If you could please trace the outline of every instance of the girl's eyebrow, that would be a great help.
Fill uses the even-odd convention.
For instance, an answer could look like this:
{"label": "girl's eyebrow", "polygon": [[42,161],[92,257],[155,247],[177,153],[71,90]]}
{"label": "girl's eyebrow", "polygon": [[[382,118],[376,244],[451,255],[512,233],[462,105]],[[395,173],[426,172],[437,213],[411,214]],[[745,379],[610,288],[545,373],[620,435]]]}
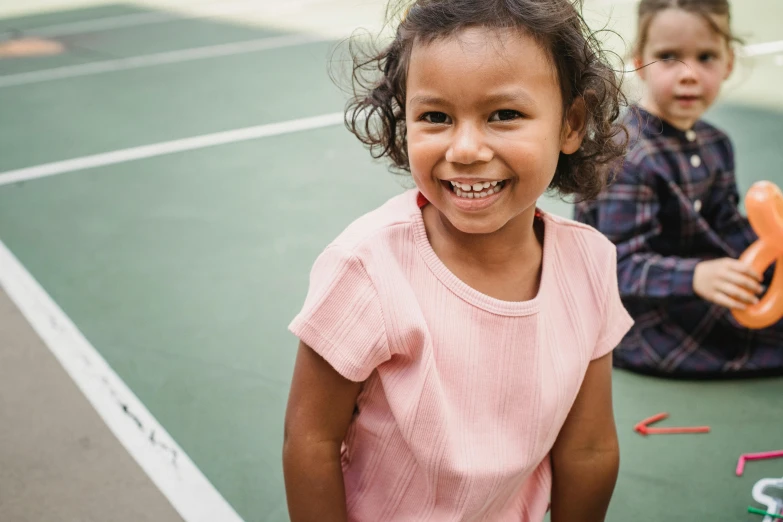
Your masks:
{"label": "girl's eyebrow", "polygon": [[[661,47],[661,48],[653,50],[652,55],[659,56],[665,54],[673,54],[677,55],[682,53],[681,49],[670,47]],[[716,54],[719,52],[719,48],[710,46],[711,47],[701,47],[694,50],[694,54],[698,54],[699,55],[707,53],[711,53]]]}
{"label": "girl's eyebrow", "polygon": [[444,99],[437,96],[421,94],[412,97],[409,103],[412,105],[414,104],[431,105],[448,105],[448,102]]}
{"label": "girl's eyebrow", "polygon": [[[533,98],[528,94],[521,90],[513,90],[515,91],[502,92],[489,95],[483,99],[483,102],[489,105],[507,102],[515,102],[525,104],[533,104]],[[429,105],[441,105],[439,106],[449,105],[448,101],[438,96],[421,94],[413,96],[409,103],[412,105],[416,104]]]}
{"label": "girl's eyebrow", "polygon": [[533,104],[533,99],[526,91],[519,89],[517,90],[502,92],[491,94],[484,99],[487,104],[495,104],[507,102],[514,102],[528,105]]}
{"label": "girl's eyebrow", "polygon": [[677,50],[680,46],[669,42],[661,43],[656,44],[651,42],[649,45],[650,49],[655,51],[668,50]]}
{"label": "girl's eyebrow", "polygon": [[[674,52],[682,50],[682,46],[677,45],[673,45],[669,43],[658,44],[658,48],[654,45],[649,46],[654,52],[658,52],[665,51]],[[720,47],[720,43],[716,42],[714,43],[701,43],[696,47],[697,51],[706,51],[713,50],[718,47]]]}

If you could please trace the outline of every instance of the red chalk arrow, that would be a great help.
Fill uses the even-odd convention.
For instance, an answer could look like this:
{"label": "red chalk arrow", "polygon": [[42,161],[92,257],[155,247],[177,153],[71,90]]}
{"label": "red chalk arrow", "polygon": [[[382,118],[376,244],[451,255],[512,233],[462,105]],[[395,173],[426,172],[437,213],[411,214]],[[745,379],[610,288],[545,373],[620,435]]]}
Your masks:
{"label": "red chalk arrow", "polygon": [[649,425],[662,420],[668,417],[668,413],[660,413],[640,421],[635,425],[634,430],[642,435],[659,434],[671,434],[694,433],[707,433],[710,431],[710,427],[706,426],[692,427],[680,427],[658,428],[652,428]]}

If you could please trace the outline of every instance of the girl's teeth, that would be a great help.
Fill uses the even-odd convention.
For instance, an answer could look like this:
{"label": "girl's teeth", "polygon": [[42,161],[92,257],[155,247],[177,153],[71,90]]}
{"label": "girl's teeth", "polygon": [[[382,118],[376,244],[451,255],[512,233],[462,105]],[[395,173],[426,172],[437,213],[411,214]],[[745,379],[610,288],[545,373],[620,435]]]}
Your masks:
{"label": "girl's teeth", "polygon": [[[454,193],[459,197],[469,199],[480,199],[494,194],[500,191],[504,187],[497,182],[493,184],[489,182],[479,184],[481,189],[485,189],[480,192],[472,190],[476,186],[464,185],[456,182],[452,182],[454,189]],[[463,188],[467,186],[467,191]],[[488,187],[484,188],[486,184]]]}
{"label": "girl's teeth", "polygon": [[468,184],[464,184],[459,182],[451,181],[452,187],[461,189],[463,191],[467,192],[472,191],[477,192],[497,186],[500,183],[497,181],[476,183],[472,185]]}

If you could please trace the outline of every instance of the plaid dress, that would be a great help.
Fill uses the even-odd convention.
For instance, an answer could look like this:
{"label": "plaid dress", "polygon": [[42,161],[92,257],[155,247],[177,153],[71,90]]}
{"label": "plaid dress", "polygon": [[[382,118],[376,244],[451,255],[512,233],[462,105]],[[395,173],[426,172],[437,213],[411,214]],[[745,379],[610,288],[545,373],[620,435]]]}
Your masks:
{"label": "plaid dress", "polygon": [[615,180],[597,200],[579,204],[575,207],[575,220],[594,226],[617,245],[619,289],[625,306],[636,322],[614,354],[615,366],[643,373],[676,377],[713,377],[770,374],[783,374],[783,320],[765,330],[750,330],[739,325],[727,309],[695,296],[692,285],[695,265],[703,260],[724,257],[736,258],[757,238],[748,221],[738,210],[739,197],[734,174],[734,156],[731,142],[723,132],[700,120],[686,133],[636,106],[626,114],[624,121],[631,135],[629,152]]}

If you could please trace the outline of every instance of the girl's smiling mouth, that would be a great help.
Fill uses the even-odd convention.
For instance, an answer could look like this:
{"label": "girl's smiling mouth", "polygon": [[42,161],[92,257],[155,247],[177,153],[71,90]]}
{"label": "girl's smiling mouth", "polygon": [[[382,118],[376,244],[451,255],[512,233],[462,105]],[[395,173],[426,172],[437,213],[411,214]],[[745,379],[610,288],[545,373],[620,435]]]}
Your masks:
{"label": "girl's smiling mouth", "polygon": [[468,199],[481,199],[499,193],[506,185],[508,180],[498,180],[494,181],[471,181],[466,182],[456,181],[441,181],[443,185],[459,198]]}
{"label": "girl's smiling mouth", "polygon": [[448,193],[448,198],[454,206],[462,211],[470,212],[483,210],[489,207],[499,200],[508,189],[510,182],[509,178],[504,180],[442,180],[441,184]]}

